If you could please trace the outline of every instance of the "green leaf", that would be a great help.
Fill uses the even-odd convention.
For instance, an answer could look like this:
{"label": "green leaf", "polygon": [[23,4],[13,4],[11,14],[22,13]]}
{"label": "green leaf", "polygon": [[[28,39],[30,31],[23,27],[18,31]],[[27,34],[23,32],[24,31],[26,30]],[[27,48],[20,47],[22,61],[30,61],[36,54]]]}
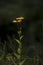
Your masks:
{"label": "green leaf", "polygon": [[22,49],[18,48],[17,52],[20,54],[21,50]]}
{"label": "green leaf", "polygon": [[17,57],[19,55],[15,53],[13,54]]}
{"label": "green leaf", "polygon": [[23,28],[20,27],[19,31],[18,29],[18,33],[20,36],[22,32],[21,29]]}
{"label": "green leaf", "polygon": [[20,62],[19,65],[23,65],[26,60],[24,60]]}
{"label": "green leaf", "polygon": [[15,39],[18,44],[21,44],[21,42],[17,39]]}
{"label": "green leaf", "polygon": [[20,40],[24,37],[22,36],[24,35],[20,36]]}
{"label": "green leaf", "polygon": [[19,33],[18,34],[20,35],[21,34],[21,30],[17,32]]}
{"label": "green leaf", "polygon": [[18,60],[20,57],[21,56],[15,53],[14,54]]}

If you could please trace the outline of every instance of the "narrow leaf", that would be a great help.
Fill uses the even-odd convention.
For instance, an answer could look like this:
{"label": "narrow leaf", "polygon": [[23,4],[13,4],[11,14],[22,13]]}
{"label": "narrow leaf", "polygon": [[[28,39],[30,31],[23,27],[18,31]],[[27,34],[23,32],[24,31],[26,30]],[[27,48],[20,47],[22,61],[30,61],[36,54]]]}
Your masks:
{"label": "narrow leaf", "polygon": [[19,55],[15,53],[13,54],[17,57]]}
{"label": "narrow leaf", "polygon": [[21,56],[15,53],[14,54],[18,60],[20,57]]}
{"label": "narrow leaf", "polygon": [[21,44],[21,42],[17,39],[15,39],[18,44]]}
{"label": "narrow leaf", "polygon": [[20,41],[23,37],[23,34],[20,38]]}
{"label": "narrow leaf", "polygon": [[19,65],[23,65],[26,60],[24,60],[20,62]]}

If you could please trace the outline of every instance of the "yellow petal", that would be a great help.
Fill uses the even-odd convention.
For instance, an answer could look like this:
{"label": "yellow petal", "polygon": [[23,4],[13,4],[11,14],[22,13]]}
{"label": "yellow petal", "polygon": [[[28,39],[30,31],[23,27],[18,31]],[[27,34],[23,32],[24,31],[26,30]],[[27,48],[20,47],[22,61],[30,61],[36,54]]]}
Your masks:
{"label": "yellow petal", "polygon": [[22,20],[18,20],[19,24]]}
{"label": "yellow petal", "polygon": [[20,19],[24,19],[24,17],[20,17],[16,18],[17,20]]}
{"label": "yellow petal", "polygon": [[18,23],[16,22],[18,21],[14,20],[11,22]]}

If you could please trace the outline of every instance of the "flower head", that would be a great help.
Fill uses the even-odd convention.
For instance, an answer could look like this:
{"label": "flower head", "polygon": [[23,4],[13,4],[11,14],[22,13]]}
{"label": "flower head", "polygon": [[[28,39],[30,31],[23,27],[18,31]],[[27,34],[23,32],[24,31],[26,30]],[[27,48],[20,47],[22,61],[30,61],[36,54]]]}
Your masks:
{"label": "flower head", "polygon": [[23,21],[22,20],[25,18],[23,17],[19,17],[15,19],[11,22],[15,23],[19,23]]}

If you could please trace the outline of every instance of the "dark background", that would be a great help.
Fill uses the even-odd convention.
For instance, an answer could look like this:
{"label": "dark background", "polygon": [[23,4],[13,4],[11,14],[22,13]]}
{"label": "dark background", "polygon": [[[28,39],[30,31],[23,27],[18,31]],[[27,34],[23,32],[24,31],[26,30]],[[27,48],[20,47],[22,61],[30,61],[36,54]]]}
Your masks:
{"label": "dark background", "polygon": [[[7,34],[8,31],[10,32],[14,33],[13,32],[17,31],[17,29],[16,31],[17,26],[15,23],[13,27],[13,23],[11,26],[11,21],[17,17],[22,16],[24,16],[24,22],[22,23],[22,27],[23,29],[22,30],[24,35],[23,42],[23,48],[24,46],[23,50],[24,50],[23,54],[25,54],[30,57],[32,57],[36,56],[34,57],[38,56],[39,58],[38,57],[39,60],[37,64],[36,62],[38,61],[35,61],[35,64],[34,63],[34,61],[33,60],[29,60],[25,63],[27,64],[23,64],[26,65],[30,64],[31,65],[43,65],[42,60],[43,62],[43,57],[42,59],[43,55],[43,0],[8,0],[10,1],[6,0],[0,0],[0,33],[1,31],[0,35],[1,33],[4,35],[4,36],[1,36],[1,37],[5,38],[3,37],[6,36],[4,34],[6,34]],[[2,25],[3,27],[5,24],[5,28],[7,26],[9,26],[9,30],[7,28],[5,32],[3,29]],[[13,49],[14,51],[14,47],[15,43],[14,45],[12,44],[13,45],[10,44],[7,46],[11,45],[9,46],[13,48],[9,49],[12,50]],[[14,31],[12,32],[12,29]],[[34,50],[35,48],[36,50],[37,51]],[[15,35],[17,36],[16,33]],[[1,44],[0,46],[1,48]],[[29,49],[30,47],[30,51]],[[7,49],[8,51],[8,48]],[[5,33],[3,34],[4,33],[3,32]]]}

